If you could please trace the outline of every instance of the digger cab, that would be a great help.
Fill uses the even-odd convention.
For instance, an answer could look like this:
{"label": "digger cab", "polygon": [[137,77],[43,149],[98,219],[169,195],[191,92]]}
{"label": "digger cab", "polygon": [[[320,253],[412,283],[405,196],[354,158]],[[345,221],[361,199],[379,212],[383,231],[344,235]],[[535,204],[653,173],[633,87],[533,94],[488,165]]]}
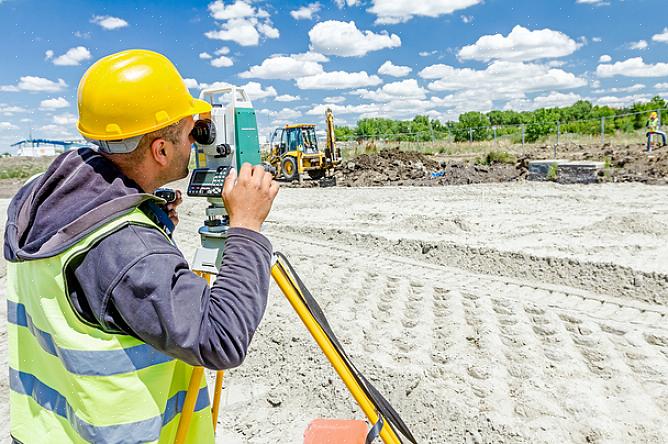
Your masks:
{"label": "digger cab", "polygon": [[315,154],[319,152],[315,130],[315,125],[309,124],[302,124],[300,125],[285,125],[285,127],[276,129],[271,139],[272,149],[276,150],[278,155],[282,156],[292,151],[298,151],[307,154]]}
{"label": "digger cab", "polygon": [[307,173],[313,179],[321,179],[325,174],[324,153],[319,150],[314,124],[294,124],[275,129],[270,141],[271,151],[268,157],[268,161],[276,171],[276,177],[280,176],[287,180],[301,179],[302,173]]}

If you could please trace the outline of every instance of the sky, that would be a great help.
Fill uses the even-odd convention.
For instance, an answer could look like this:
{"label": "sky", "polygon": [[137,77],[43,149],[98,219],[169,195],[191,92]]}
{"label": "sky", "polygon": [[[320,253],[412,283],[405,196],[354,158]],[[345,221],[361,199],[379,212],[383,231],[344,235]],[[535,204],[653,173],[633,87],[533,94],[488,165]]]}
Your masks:
{"label": "sky", "polygon": [[332,107],[337,125],[353,125],[364,116],[408,119],[420,114],[444,121],[455,120],[461,112],[498,109],[529,110],[543,107],[566,106],[584,98],[600,105],[623,106],[659,95],[668,98],[668,20],[666,0],[446,0],[220,1],[127,0],[104,1],[0,0],[0,28],[4,35],[0,47],[0,152],[13,151],[8,146],[31,135],[35,138],[77,139],[77,86],[86,69],[99,58],[125,49],[142,48],[163,53],[175,64],[195,97],[202,88],[218,85],[234,85],[246,88],[257,111],[260,134],[265,135],[280,124],[302,122],[324,125],[324,109]]}

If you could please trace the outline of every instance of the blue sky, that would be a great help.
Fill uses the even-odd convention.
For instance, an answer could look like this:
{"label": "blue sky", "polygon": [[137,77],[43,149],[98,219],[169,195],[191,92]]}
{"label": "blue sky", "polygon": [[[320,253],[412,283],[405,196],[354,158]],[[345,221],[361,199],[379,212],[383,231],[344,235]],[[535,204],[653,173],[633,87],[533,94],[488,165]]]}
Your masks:
{"label": "blue sky", "polygon": [[529,110],[540,107],[568,105],[582,98],[615,107],[646,100],[657,94],[668,97],[668,21],[668,6],[664,0],[443,0],[225,1],[96,1],[0,0],[0,28],[3,32],[0,68],[0,152],[8,150],[10,144],[28,136],[68,139],[79,138],[76,129],[76,89],[80,78],[91,63],[103,56],[128,48],[146,48],[166,54],[175,64],[196,96],[200,88],[220,82],[247,87],[257,110],[261,135],[280,124],[298,121],[323,123],[325,107],[333,107],[337,124],[353,124],[361,117],[379,116],[404,119],[423,113],[442,120],[455,120],[461,111],[501,109]]}

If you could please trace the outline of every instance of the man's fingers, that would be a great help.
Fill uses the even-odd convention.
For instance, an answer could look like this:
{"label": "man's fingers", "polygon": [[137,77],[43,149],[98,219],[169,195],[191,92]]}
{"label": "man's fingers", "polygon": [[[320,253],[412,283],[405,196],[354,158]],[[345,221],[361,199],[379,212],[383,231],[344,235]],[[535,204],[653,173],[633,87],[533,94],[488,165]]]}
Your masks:
{"label": "man's fingers", "polygon": [[269,195],[272,200],[275,198],[279,190],[279,185],[277,181],[273,180],[272,179],[269,190]]}
{"label": "man's fingers", "polygon": [[266,173],[264,169],[261,165],[257,165],[252,168],[252,183],[255,188],[259,189],[262,185],[263,178]]}
{"label": "man's fingers", "polygon": [[272,181],[273,181],[273,178],[271,174],[265,171],[264,172],[262,176],[262,184],[261,186],[263,191],[269,189]]}
{"label": "man's fingers", "polygon": [[251,177],[252,173],[252,166],[250,163],[244,162],[246,163],[243,163],[238,173],[239,179],[243,181],[248,179]]}
{"label": "man's fingers", "polygon": [[223,196],[229,195],[229,193],[233,190],[237,176],[236,170],[234,169],[230,169],[228,174],[224,182],[222,193]]}

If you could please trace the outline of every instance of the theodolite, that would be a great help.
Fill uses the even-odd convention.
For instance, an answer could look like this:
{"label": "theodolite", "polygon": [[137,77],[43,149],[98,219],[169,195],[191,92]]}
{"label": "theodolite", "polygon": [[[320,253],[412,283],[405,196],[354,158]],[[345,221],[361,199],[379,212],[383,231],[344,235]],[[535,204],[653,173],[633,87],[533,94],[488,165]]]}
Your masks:
{"label": "theodolite", "polygon": [[[229,223],[222,196],[224,181],[232,168],[239,169],[243,163],[260,164],[261,159],[255,111],[247,94],[243,88],[229,87],[218,89],[205,89],[200,94],[200,99],[209,101],[212,106],[212,112],[200,115],[191,133],[196,141],[196,169],[192,172],[187,191],[188,196],[206,198],[209,204],[203,226],[198,230],[202,244],[196,251],[192,266],[193,271],[211,282],[220,269]],[[364,412],[372,426],[366,437],[367,444],[379,436],[386,444],[401,444],[398,432],[414,444],[415,439],[394,409],[357,369],[352,363],[339,343],[322,311],[285,256],[276,252],[270,274]],[[203,367],[197,367],[193,369],[175,441],[178,444],[185,441],[203,373]],[[222,387],[223,371],[217,371],[212,411],[215,432]]]}

